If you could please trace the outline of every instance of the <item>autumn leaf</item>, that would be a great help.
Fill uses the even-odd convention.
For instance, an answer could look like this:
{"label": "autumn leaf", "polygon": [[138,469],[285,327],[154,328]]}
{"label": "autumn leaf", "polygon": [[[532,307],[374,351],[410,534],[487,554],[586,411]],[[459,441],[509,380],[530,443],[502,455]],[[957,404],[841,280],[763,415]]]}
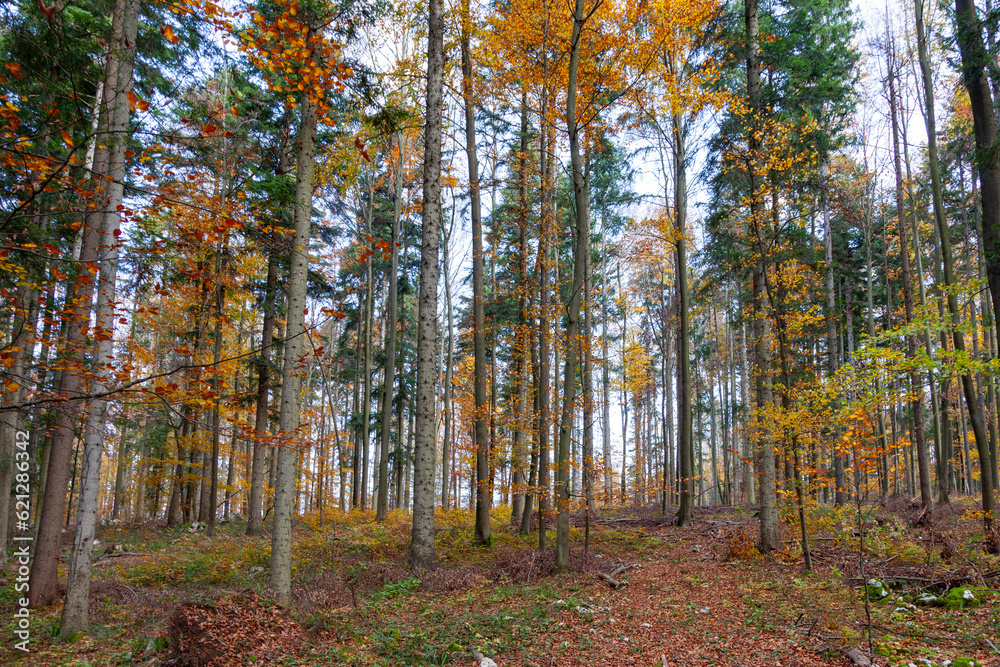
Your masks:
{"label": "autumn leaf", "polygon": [[61,135],[64,142],[69,148],[73,148],[73,141],[69,133],[65,130],[61,130]]}
{"label": "autumn leaf", "polygon": [[160,31],[172,44],[176,44],[179,42],[179,38],[175,36],[171,26],[167,25],[162,27]]}

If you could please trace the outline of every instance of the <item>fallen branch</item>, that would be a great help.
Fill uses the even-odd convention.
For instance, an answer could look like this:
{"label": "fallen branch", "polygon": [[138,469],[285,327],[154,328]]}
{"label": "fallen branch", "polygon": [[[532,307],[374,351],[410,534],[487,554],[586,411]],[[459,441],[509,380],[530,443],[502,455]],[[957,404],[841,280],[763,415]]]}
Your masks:
{"label": "fallen branch", "polygon": [[616,590],[622,585],[621,582],[606,574],[602,573],[597,573],[596,577],[608,583],[611,588]]}
{"label": "fallen branch", "polygon": [[852,663],[861,667],[867,667],[871,665],[871,660],[861,651],[855,647],[844,649],[843,653]]}
{"label": "fallen branch", "polygon": [[615,577],[624,572],[630,569],[640,567],[635,564],[622,564],[614,569],[611,573],[611,577]]}
{"label": "fallen branch", "polygon": [[114,553],[108,553],[102,554],[94,561],[93,566],[98,566],[112,564],[111,559],[115,558],[133,556],[142,557],[148,555],[148,554],[136,552],[118,552]]}
{"label": "fallen branch", "polygon": [[132,556],[145,556],[149,554],[137,552],[114,552],[112,553],[106,553],[101,555],[100,559],[108,558],[112,558]]}

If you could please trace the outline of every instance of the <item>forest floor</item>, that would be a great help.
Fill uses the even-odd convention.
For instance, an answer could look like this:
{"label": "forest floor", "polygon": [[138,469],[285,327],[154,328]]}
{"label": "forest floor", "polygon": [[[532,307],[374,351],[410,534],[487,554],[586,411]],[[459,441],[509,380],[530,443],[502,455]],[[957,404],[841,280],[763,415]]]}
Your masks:
{"label": "forest floor", "polygon": [[[472,545],[473,517],[464,510],[437,515],[439,569],[417,576],[405,568],[409,517],[399,512],[377,525],[370,514],[336,515],[297,523],[294,556],[294,609],[284,611],[269,598],[266,586],[270,539],[245,537],[241,521],[221,525],[218,537],[209,540],[197,526],[105,525],[101,528],[91,596],[92,632],[69,642],[56,642],[61,605],[31,611],[32,653],[24,654],[13,647],[15,597],[11,574],[0,579],[0,612],[4,626],[0,660],[3,665],[335,665],[474,665],[470,652],[476,648],[505,667],[517,665],[764,666],[851,665],[846,652],[855,646],[868,651],[869,627],[877,665],[1000,665],[1000,594],[1000,559],[983,554],[972,498],[937,508],[934,529],[912,526],[917,511],[904,499],[893,499],[887,508],[866,505],[865,574],[860,573],[856,509],[813,508],[809,526],[814,548],[814,573],[805,574],[796,524],[784,523],[785,549],[766,560],[757,554],[752,540],[760,528],[749,510],[732,507],[696,508],[694,526],[681,529],[652,509],[608,510],[593,516],[585,554],[585,516],[574,515],[571,567],[563,574],[553,573],[553,530],[548,531],[549,550],[537,552],[537,535],[518,537],[505,507],[494,510],[492,547]],[[865,580],[872,600],[866,611]],[[621,583],[615,589],[599,573]]]}

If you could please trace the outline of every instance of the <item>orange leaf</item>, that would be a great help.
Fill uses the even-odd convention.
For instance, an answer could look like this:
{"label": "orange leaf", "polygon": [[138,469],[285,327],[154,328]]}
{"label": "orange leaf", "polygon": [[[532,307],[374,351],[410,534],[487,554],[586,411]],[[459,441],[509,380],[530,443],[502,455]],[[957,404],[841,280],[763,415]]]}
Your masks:
{"label": "orange leaf", "polygon": [[126,95],[129,102],[130,110],[134,110],[138,101],[138,98],[133,90],[129,90]]}
{"label": "orange leaf", "polygon": [[202,134],[212,134],[218,129],[215,125],[211,124],[206,124],[202,129]]}
{"label": "orange leaf", "polygon": [[177,44],[180,40],[174,34],[171,26],[167,25],[162,27],[160,31],[172,44]]}
{"label": "orange leaf", "polygon": [[73,148],[73,143],[72,138],[66,130],[62,130],[61,135],[64,142],[68,147]]}

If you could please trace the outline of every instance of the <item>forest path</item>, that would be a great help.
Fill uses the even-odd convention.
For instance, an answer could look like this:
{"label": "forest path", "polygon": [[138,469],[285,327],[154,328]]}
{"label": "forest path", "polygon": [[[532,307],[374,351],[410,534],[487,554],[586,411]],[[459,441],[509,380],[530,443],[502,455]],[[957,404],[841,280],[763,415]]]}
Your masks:
{"label": "forest path", "polygon": [[[815,633],[828,633],[824,627],[829,622],[816,598],[816,582],[797,584],[801,580],[779,572],[780,566],[736,560],[723,561],[718,531],[701,521],[689,529],[667,527],[641,533],[642,537],[630,555],[627,549],[614,557],[639,566],[617,576],[624,585],[615,591],[600,579],[587,579],[576,597],[562,601],[551,665],[677,665],[776,666],[851,665],[838,651],[817,652],[824,640]],[[523,664],[516,655],[496,656],[500,665]],[[603,554],[594,561],[602,571],[615,569],[599,565],[610,560]],[[830,590],[842,603],[843,591]]]}

